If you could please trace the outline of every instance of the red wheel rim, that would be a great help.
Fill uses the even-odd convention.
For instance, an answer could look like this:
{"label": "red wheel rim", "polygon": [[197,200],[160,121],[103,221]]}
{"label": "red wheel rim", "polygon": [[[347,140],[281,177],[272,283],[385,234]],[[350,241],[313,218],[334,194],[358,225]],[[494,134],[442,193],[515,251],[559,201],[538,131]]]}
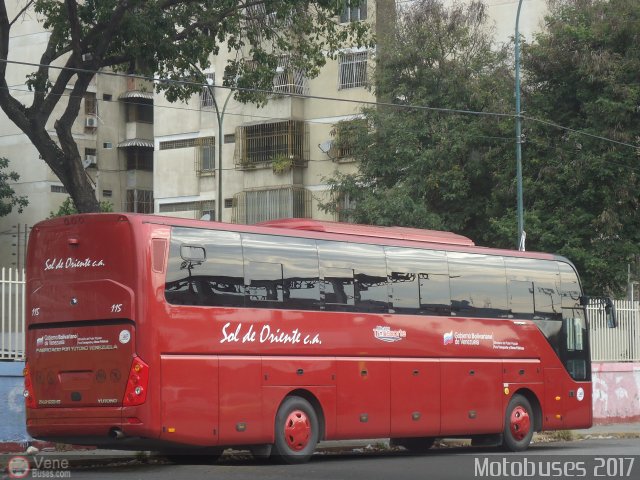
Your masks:
{"label": "red wheel rim", "polygon": [[525,438],[529,434],[531,426],[531,422],[529,414],[527,410],[523,407],[519,405],[511,411],[510,420],[510,430],[513,438],[519,441]]}
{"label": "red wheel rim", "polygon": [[308,416],[304,411],[299,410],[295,410],[288,415],[285,423],[284,430],[285,439],[289,448],[295,451],[301,451],[308,445],[311,434],[311,425]]}

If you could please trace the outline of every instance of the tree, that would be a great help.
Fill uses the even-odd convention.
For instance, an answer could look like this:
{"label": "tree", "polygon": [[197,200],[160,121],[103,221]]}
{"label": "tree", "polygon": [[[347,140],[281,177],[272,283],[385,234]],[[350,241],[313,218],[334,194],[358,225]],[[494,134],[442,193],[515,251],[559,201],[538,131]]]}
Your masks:
{"label": "tree", "polygon": [[[61,204],[56,212],[50,211],[50,215],[49,218],[53,218],[63,216],[77,214],[78,211],[70,197],[67,197],[63,203]],[[113,203],[106,201],[102,201],[98,204],[101,212],[113,212]]]}
{"label": "tree", "polygon": [[636,262],[640,253],[640,167],[640,115],[640,85],[638,81],[640,69],[640,3],[635,0],[563,0],[555,2],[546,21],[546,29],[537,36],[532,44],[523,46],[524,105],[529,117],[542,118],[567,128],[558,128],[525,119],[526,142],[523,152],[525,187],[525,227],[528,247],[564,254],[577,265],[588,291],[623,294],[627,278],[628,264]]}
{"label": "tree", "polygon": [[13,171],[8,172],[3,171],[8,167],[9,163],[8,159],[0,157],[0,217],[8,215],[15,206],[20,214],[25,206],[29,205],[26,197],[22,196],[17,196],[15,192],[10,185],[9,182],[15,182],[19,180],[19,175]]}
{"label": "tree", "polygon": [[[156,83],[158,91],[164,91],[170,100],[185,99],[200,90],[206,79],[202,72],[210,63],[210,54],[216,55],[224,41],[229,50],[240,54],[225,67],[225,85],[243,88],[270,90],[279,59],[284,54],[289,55],[289,64],[314,76],[326,60],[325,52],[334,52],[347,39],[361,45],[368,31],[364,24],[357,22],[345,27],[338,24],[335,17],[348,0],[97,0],[26,0],[22,9],[10,19],[5,0],[0,1],[0,105],[9,118],[25,133],[70,194],[80,212],[96,212],[99,207],[93,188],[85,173],[71,129],[90,81],[98,70],[106,68],[168,80]],[[6,78],[10,30],[27,13],[37,15],[51,35],[36,70],[28,77],[27,84],[33,95],[33,102],[28,107],[12,96]],[[72,90],[62,114],[54,120],[55,140],[46,128],[56,106],[62,101],[66,89]],[[264,95],[254,90],[236,90],[236,97],[242,101],[264,101]],[[63,70],[54,70],[53,65],[63,65]]]}
{"label": "tree", "polygon": [[[506,205],[515,203],[515,190],[511,201],[513,143],[512,121],[509,117],[493,116],[491,112],[509,111],[512,97],[512,72],[506,51],[494,45],[487,23],[487,12],[483,3],[455,4],[448,10],[440,0],[419,0],[400,13],[395,34],[388,37],[387,54],[376,67],[374,80],[376,95],[396,105],[364,109],[366,121],[357,132],[350,132],[351,154],[359,161],[358,172],[352,175],[337,175],[331,181],[334,196],[323,208],[332,211],[340,211],[358,222],[386,225],[399,225],[451,230],[466,234],[479,241],[487,238],[487,219],[503,212]],[[343,198],[348,198],[352,207],[349,212],[340,209]],[[336,142],[339,146],[343,140],[340,132],[345,129],[338,124]],[[473,114],[456,113],[463,110],[477,112]]]}

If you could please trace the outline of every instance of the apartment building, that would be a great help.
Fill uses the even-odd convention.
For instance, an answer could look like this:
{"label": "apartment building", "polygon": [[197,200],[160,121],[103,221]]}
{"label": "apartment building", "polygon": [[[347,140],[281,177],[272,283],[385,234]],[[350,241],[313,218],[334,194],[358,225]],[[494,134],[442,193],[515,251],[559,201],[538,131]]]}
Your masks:
{"label": "apartment building", "polygon": [[[376,100],[368,86],[377,49],[344,48],[335,60],[330,60],[317,78],[309,79],[288,67],[285,57],[274,78],[272,95],[264,108],[236,102],[230,90],[221,87],[226,57],[222,54],[215,58],[208,74],[211,86],[204,88],[187,103],[169,103],[162,95],[154,94],[151,84],[136,77],[97,75],[90,86],[73,131],[99,200],[111,203],[115,211],[151,212],[181,217],[219,219],[226,222],[251,223],[278,217],[309,217],[323,219],[339,219],[322,211],[318,204],[328,198],[327,178],[337,172],[355,172],[356,166],[344,141],[337,147],[336,136],[341,129],[335,127],[359,119],[362,103]],[[30,203],[23,213],[0,217],[0,266],[23,266],[28,233],[33,224],[49,216],[68,196],[62,184],[42,160],[26,136],[0,111],[0,155],[10,159],[10,169],[18,172],[21,178],[13,187],[19,195],[27,195]],[[50,35],[35,18],[23,15],[11,30],[10,60],[37,63]],[[379,35],[395,21],[395,10],[411,4],[410,0],[367,0],[359,7],[344,10],[340,22],[370,21]],[[486,0],[498,38],[505,41],[513,34],[518,0]],[[523,0],[520,29],[528,37],[538,28],[547,0]],[[32,96],[25,84],[26,76],[34,68],[10,63],[8,70],[10,89],[27,105]],[[10,15],[20,10],[20,0],[7,1]],[[48,130],[55,134],[52,121]]]}
{"label": "apartment building", "polygon": [[[151,83],[125,76],[96,75],[84,99],[72,133],[77,142],[86,172],[94,186],[98,200],[111,203],[116,211],[153,212],[153,98]],[[9,159],[9,169],[20,174],[20,180],[11,186],[17,194],[28,196],[29,204],[20,215],[15,211],[0,219],[0,267],[23,267],[29,231],[34,224],[46,218],[69,197],[64,186],[40,157],[38,152],[25,135],[0,111],[0,155]],[[50,35],[34,17],[23,14],[12,28],[9,49],[9,60],[37,64],[47,44]],[[33,66],[10,63],[7,68],[7,78],[12,94],[28,106],[32,101],[32,94],[25,84],[27,75],[35,70]],[[64,97],[51,116],[47,129],[55,140],[54,121],[62,112],[66,103]],[[18,13],[24,2],[6,1],[11,19]],[[72,93],[70,88],[65,94]]]}

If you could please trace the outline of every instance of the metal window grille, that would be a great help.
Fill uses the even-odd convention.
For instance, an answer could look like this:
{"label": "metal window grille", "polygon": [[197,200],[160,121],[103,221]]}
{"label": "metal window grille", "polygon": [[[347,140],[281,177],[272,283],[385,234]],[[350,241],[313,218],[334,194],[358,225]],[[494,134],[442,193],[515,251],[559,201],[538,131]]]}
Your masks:
{"label": "metal window grille", "polygon": [[160,150],[165,150],[187,148],[191,148],[196,146],[197,138],[190,138],[186,139],[174,140],[160,142],[159,147]]}
{"label": "metal window grille", "polygon": [[249,224],[281,218],[311,218],[311,193],[303,187],[292,186],[280,188],[243,191],[234,195],[232,217],[233,223]]}
{"label": "metal window grille", "polygon": [[[214,100],[212,88],[208,86],[203,86],[200,95],[200,102],[201,108],[208,108],[214,106]],[[207,73],[206,78],[208,85],[215,85],[215,73]]]}
{"label": "metal window grille", "polygon": [[211,174],[215,172],[215,137],[202,137],[197,139],[196,144],[197,147],[195,153],[196,171],[198,175]]}
{"label": "metal window grille", "polygon": [[3,267],[1,271],[0,286],[0,360],[14,360],[19,361],[24,359],[25,331],[25,270],[11,269]]}
{"label": "metal window grille", "polygon": [[133,170],[153,171],[153,149],[136,147],[131,147],[126,149],[127,169],[128,171]]}
{"label": "metal window grille", "polygon": [[200,219],[206,214],[210,214],[210,220],[215,220],[215,200],[204,200],[200,201],[185,202],[161,204],[159,208],[160,213],[176,213],[185,214],[195,219]]}
{"label": "metal window grille", "polygon": [[125,211],[139,213],[153,213],[154,208],[153,191],[148,190],[130,189],[126,191],[126,200]]}
{"label": "metal window grille", "polygon": [[291,66],[288,57],[284,56],[279,58],[279,64],[273,82],[273,92],[280,94],[298,94],[303,95],[309,93],[308,83],[306,77],[302,71]]}
{"label": "metal window grille", "polygon": [[308,129],[306,123],[301,121],[288,120],[279,122],[263,123],[237,127],[236,132],[236,142],[234,160],[238,168],[253,168],[262,164],[268,165],[275,159],[284,157],[291,160],[291,166],[303,166],[308,160],[309,153],[308,142]]}
{"label": "metal window grille", "polygon": [[54,193],[64,193],[64,194],[68,193],[65,187],[60,185],[51,185],[51,192]]}
{"label": "metal window grille", "polygon": [[354,22],[364,20],[367,18],[367,0],[361,0],[358,2],[358,6],[351,6],[350,3],[357,3],[355,2],[347,2],[341,13],[340,18],[340,22],[343,23]]}
{"label": "metal window grille", "polygon": [[85,107],[85,115],[97,115],[97,103],[96,94],[92,92],[87,92],[84,97]]}
{"label": "metal window grille", "polygon": [[367,79],[367,68],[368,52],[364,51],[365,52],[343,52],[339,54],[339,82],[338,89],[347,89],[365,86]]}
{"label": "metal window grille", "polygon": [[336,216],[336,220],[340,222],[350,223],[353,222],[353,210],[356,205],[356,201],[351,199],[348,193],[344,193],[338,200],[338,207]]}

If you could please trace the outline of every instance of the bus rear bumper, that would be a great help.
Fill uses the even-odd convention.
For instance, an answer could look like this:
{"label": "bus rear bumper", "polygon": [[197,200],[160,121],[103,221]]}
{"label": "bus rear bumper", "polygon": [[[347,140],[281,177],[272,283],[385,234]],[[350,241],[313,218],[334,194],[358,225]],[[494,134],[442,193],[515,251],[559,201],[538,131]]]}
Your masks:
{"label": "bus rear bumper", "polygon": [[123,418],[121,408],[52,409],[28,409],[26,427],[29,434],[34,438],[43,440],[84,445],[99,445],[119,443],[125,438],[134,437],[154,437],[153,432],[140,420],[136,417]]}

